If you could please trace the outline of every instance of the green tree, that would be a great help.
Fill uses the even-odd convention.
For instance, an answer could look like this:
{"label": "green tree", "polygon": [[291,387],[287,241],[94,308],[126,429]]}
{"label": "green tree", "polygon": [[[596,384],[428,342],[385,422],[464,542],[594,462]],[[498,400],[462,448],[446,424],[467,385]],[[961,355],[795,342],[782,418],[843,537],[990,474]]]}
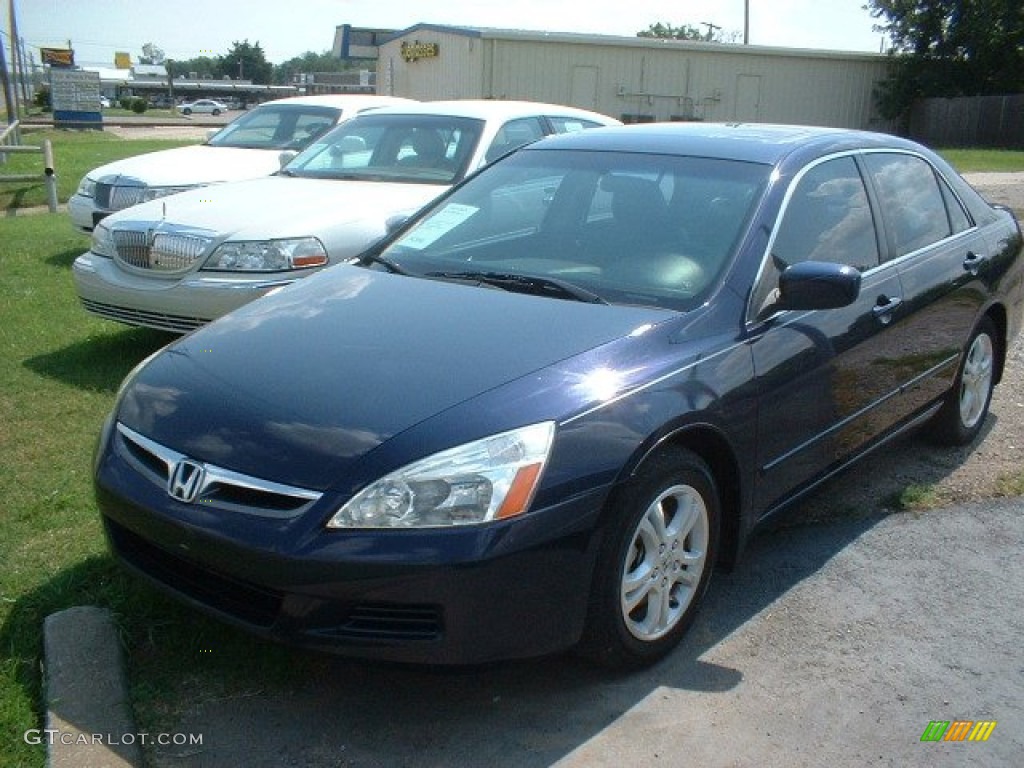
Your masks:
{"label": "green tree", "polygon": [[725,42],[730,41],[720,27],[709,24],[703,25],[707,28],[704,32],[697,26],[686,24],[674,27],[670,24],[658,22],[650,25],[647,29],[637,33],[637,37],[714,42]]}
{"label": "green tree", "polygon": [[274,67],[273,79],[275,84],[290,84],[295,75],[303,73],[330,72],[343,72],[352,69],[359,69],[366,68],[366,64],[357,62],[347,62],[336,57],[330,52],[316,53],[312,51],[308,51],[303,54]]}
{"label": "green tree", "polygon": [[889,78],[878,92],[879,106],[887,118],[905,117],[915,98],[1014,93],[1024,90],[1024,4],[1019,0],[868,0],[868,9],[873,17],[882,21],[876,27],[891,39],[893,60]]}
{"label": "green tree", "polygon": [[205,56],[185,60],[176,60],[168,63],[169,71],[176,77],[190,77],[194,74],[196,78],[214,78],[220,76],[220,67],[218,59]]}
{"label": "green tree", "polygon": [[271,84],[273,72],[273,65],[266,61],[265,55],[259,43],[251,44],[246,40],[242,42],[234,42],[231,50],[224,56],[218,58],[218,75],[239,79],[251,80],[254,84]]}

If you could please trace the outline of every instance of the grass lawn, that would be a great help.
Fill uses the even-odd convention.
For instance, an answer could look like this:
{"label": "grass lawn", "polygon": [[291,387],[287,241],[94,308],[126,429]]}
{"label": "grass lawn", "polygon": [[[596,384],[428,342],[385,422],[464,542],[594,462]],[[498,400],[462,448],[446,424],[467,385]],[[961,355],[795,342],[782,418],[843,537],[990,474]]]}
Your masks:
{"label": "grass lawn", "polygon": [[1024,171],[1024,151],[1015,150],[979,149],[942,149],[937,152],[961,173],[980,172],[1015,172]]}
{"label": "grass lawn", "polygon": [[[91,317],[80,308],[70,276],[71,261],[88,247],[88,238],[73,231],[66,214],[41,213],[0,219],[0,501],[0,733],[4,734],[0,766],[44,766],[46,747],[26,745],[20,735],[27,729],[45,727],[41,687],[42,625],[48,613],[84,603],[112,609],[125,639],[139,729],[157,732],[167,714],[164,701],[182,699],[167,692],[188,684],[198,696],[246,683],[254,663],[274,679],[305,658],[256,640],[183,609],[123,573],[108,554],[92,496],[90,470],[94,440],[124,376],[147,355],[176,337],[154,331],[133,329]],[[53,141],[63,203],[73,191],[81,175],[95,166],[122,157],[192,142],[126,141],[102,132],[49,131],[27,134],[25,144],[46,136]],[[0,184],[0,198],[6,208],[45,204],[43,185]],[[0,172],[14,172],[26,156],[12,157]]]}
{"label": "grass lawn", "polygon": [[87,238],[74,232],[64,214],[38,214],[0,220],[0,270],[0,497],[3,501],[0,523],[0,731],[4,735],[0,766],[44,765],[46,748],[26,745],[19,734],[42,726],[40,666],[42,621],[48,614],[73,605],[101,605],[113,610],[125,639],[140,730],[159,732],[166,699],[182,701],[167,692],[187,683],[198,696],[246,683],[255,668],[265,682],[308,662],[310,657],[260,642],[180,607],[123,573],[107,552],[91,491],[90,468],[94,440],[124,376],[147,355],[176,337],[157,332],[121,326],[86,315],[77,302],[70,275],[70,264],[88,245]]}
{"label": "grass lawn", "polygon": [[[41,146],[44,139],[50,139],[53,150],[55,170],[58,182],[58,199],[63,204],[74,193],[82,177],[89,171],[99,166],[127,156],[198,143],[196,140],[184,141],[158,140],[154,139],[126,141],[109,132],[93,130],[46,129],[48,130],[22,130],[22,144]],[[47,205],[45,186],[41,182],[0,182],[0,209],[22,208]],[[0,165],[0,177],[6,174],[43,174],[43,154],[33,154],[9,154],[7,163]]]}

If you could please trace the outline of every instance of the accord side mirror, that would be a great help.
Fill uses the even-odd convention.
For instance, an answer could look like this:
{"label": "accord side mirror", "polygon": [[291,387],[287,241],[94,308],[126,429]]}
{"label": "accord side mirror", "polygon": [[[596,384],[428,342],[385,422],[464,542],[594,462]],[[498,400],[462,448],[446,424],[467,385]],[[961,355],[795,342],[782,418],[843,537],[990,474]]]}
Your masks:
{"label": "accord side mirror", "polygon": [[824,262],[808,261],[795,264],[786,268],[779,277],[779,294],[775,309],[807,310],[839,308],[852,304],[859,296],[861,281],[861,272],[847,265]]}

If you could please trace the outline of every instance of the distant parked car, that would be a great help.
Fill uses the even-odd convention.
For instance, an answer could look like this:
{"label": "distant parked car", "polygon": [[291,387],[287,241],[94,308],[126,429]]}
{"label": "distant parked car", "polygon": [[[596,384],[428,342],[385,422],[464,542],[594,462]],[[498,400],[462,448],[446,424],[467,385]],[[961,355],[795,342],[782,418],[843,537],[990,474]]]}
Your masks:
{"label": "distant parked car", "polygon": [[546,134],[571,132],[619,122],[597,113],[555,105],[526,102],[469,100],[417,103],[364,112],[310,145],[274,176],[195,190],[115,214],[95,227],[91,249],[74,261],[73,276],[84,307],[93,313],[119,322],[186,332],[284,284],[303,278],[320,268],[352,258],[385,233],[391,217],[412,213],[473,171],[514,148]]}
{"label": "distant parked car", "polygon": [[229,111],[229,107],[224,103],[220,101],[209,99],[200,99],[193,102],[187,102],[179,105],[178,109],[183,115],[198,114],[211,114],[215,116],[220,115],[221,113]]}
{"label": "distant parked car", "polygon": [[111,105],[109,98],[105,96],[101,96],[99,100],[101,108],[109,108]]}
{"label": "distant parked car", "polygon": [[241,115],[218,131],[203,144],[144,154],[105,165],[90,171],[82,180],[77,191],[69,200],[68,209],[74,226],[81,232],[90,233],[98,221],[113,212],[146,201],[201,186],[269,175],[280,168],[279,154],[282,149],[298,150],[341,121],[367,109],[410,101],[393,97],[365,95],[324,95],[291,98],[269,101]]}

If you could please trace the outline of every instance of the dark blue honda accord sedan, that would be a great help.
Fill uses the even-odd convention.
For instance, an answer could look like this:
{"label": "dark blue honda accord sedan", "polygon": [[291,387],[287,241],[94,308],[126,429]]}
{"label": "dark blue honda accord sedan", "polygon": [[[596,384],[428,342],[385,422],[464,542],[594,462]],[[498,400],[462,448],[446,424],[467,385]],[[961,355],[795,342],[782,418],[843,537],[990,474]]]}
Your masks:
{"label": "dark blue honda accord sedan", "polygon": [[656,124],[592,130],[545,139],[494,164],[430,205],[361,257],[261,299],[166,347],[127,377],[99,443],[94,471],[98,502],[112,549],[129,568],[198,608],[271,638],[361,657],[452,664],[537,655],[577,646],[604,663],[631,667],[666,655],[691,624],[715,564],[734,562],[756,524],[893,436],[922,425],[938,440],[961,445],[977,438],[1024,311],[1022,233],[1011,213],[988,204],[936,155],[916,144],[888,136],[840,130],[758,125]]}

